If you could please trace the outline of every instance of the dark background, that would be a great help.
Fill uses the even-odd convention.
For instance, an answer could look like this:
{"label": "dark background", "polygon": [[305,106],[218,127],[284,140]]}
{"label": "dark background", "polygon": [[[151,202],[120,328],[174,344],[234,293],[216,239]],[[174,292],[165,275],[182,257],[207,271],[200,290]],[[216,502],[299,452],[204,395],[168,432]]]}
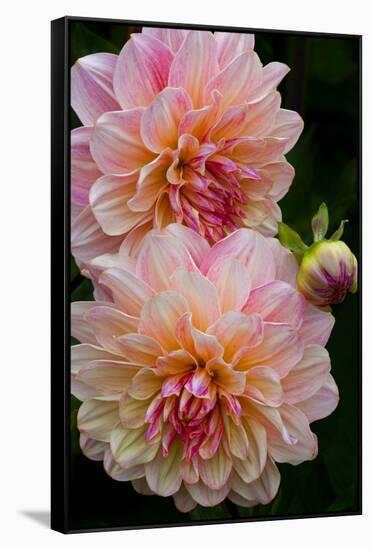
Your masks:
{"label": "dark background", "polygon": [[[164,524],[266,517],[312,515],[339,513],[355,513],[360,511],[360,355],[359,328],[360,316],[359,295],[348,295],[344,303],[334,307],[335,327],[327,347],[332,359],[332,371],[340,391],[340,405],[330,417],[312,424],[312,429],[319,437],[319,453],[316,460],[297,466],[279,465],[282,478],[279,493],[270,505],[245,509],[226,502],[213,508],[198,507],[188,514],[178,513],[171,498],[138,495],[132,488],[130,482],[121,483],[113,480],[105,473],[101,462],[97,463],[84,458],[79,449],[76,419],[79,401],[71,397],[71,471],[69,492],[71,529],[100,528]],[[360,204],[359,190],[359,54],[360,42],[357,37],[314,36],[268,32],[257,32],[255,48],[264,65],[274,60],[286,63],[292,68],[279,88],[283,98],[282,106],[299,112],[305,121],[304,133],[286,159],[296,168],[296,177],[289,193],[280,203],[284,221],[295,229],[306,239],[310,239],[310,219],[323,200],[328,204],[330,216],[330,234],[336,229],[341,219],[349,219],[343,238],[358,257]],[[101,51],[118,53],[131,32],[140,32],[140,28],[106,22],[88,22],[72,21],[70,29],[70,65],[79,57]],[[90,281],[78,278],[78,271],[72,260],[71,301],[92,299]],[[71,129],[81,123],[71,110]]]}

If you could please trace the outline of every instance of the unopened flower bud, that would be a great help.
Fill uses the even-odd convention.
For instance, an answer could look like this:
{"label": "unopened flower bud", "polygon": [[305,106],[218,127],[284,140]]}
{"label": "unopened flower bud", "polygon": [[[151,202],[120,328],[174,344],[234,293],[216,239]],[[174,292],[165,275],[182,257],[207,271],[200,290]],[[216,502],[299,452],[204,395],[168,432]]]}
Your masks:
{"label": "unopened flower bud", "polygon": [[317,306],[326,306],[339,303],[343,301],[349,291],[353,293],[357,291],[357,262],[356,258],[347,245],[342,241],[321,240],[315,243],[307,249],[303,256],[297,278],[298,288],[311,303]]}

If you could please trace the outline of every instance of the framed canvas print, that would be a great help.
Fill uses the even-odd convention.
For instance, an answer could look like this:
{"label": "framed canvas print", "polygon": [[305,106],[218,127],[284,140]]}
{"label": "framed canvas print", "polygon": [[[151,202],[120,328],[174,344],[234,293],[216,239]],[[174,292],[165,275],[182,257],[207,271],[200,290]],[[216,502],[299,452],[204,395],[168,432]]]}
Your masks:
{"label": "framed canvas print", "polygon": [[361,312],[359,255],[361,246],[361,36],[67,17],[52,21],[52,528],[67,533],[88,531],[361,514]]}

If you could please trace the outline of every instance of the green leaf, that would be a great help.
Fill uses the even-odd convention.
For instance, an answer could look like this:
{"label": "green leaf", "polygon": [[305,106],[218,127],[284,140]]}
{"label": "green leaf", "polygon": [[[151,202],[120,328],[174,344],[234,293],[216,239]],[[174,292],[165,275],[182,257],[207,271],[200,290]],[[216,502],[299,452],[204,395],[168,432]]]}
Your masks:
{"label": "green leaf", "polygon": [[299,255],[303,255],[308,248],[302,240],[299,234],[283,222],[279,222],[278,226],[279,228],[278,237],[281,244],[293,252]]}
{"label": "green leaf", "polygon": [[326,235],[328,228],[329,222],[328,209],[326,203],[323,202],[320,206],[317,212],[312,219],[312,228],[314,240],[316,242],[324,239]]}
{"label": "green leaf", "polygon": [[343,234],[344,230],[345,223],[346,223],[350,220],[341,220],[339,228],[331,235],[330,240],[335,241],[340,240]]}

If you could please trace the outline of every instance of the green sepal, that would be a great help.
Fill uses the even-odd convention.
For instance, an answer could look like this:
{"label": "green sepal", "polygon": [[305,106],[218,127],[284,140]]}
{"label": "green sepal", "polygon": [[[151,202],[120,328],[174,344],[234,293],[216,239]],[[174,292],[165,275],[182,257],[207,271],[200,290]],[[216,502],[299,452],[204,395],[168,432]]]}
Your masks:
{"label": "green sepal", "polygon": [[320,206],[317,212],[312,219],[312,227],[314,242],[320,241],[324,239],[328,230],[329,220],[328,209],[326,203],[323,202]]}
{"label": "green sepal", "polygon": [[292,251],[293,253],[301,258],[308,248],[303,241],[298,233],[282,222],[278,222],[278,237],[281,244],[285,247]]}
{"label": "green sepal", "polygon": [[341,222],[339,228],[331,235],[330,239],[331,241],[335,241],[340,240],[343,234],[344,230],[345,223],[346,223],[350,220],[341,220]]}

